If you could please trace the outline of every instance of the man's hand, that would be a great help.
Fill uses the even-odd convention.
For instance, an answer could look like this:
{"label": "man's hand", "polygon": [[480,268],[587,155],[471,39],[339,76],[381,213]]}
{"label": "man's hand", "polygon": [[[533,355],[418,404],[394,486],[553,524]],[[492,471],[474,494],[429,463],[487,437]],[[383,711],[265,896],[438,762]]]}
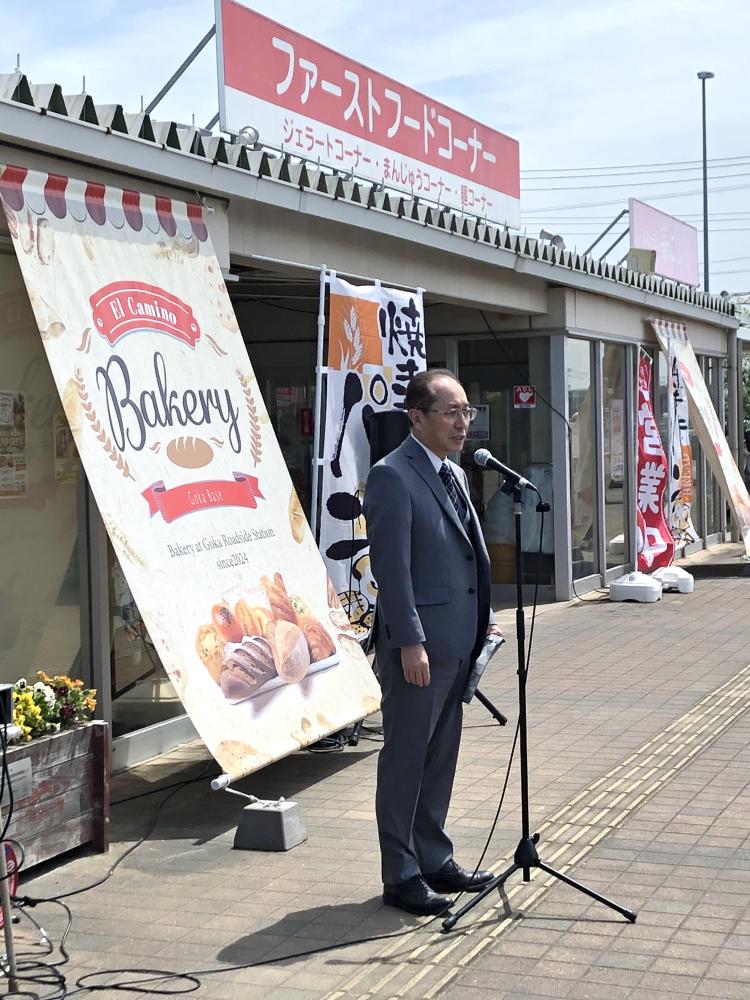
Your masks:
{"label": "man's hand", "polygon": [[495,635],[502,636],[502,631],[499,625],[495,623],[493,623],[488,626],[487,635]]}
{"label": "man's hand", "polygon": [[413,645],[401,647],[401,661],[405,679],[407,683],[422,687],[430,685],[430,678],[429,661],[423,643],[418,643]]}

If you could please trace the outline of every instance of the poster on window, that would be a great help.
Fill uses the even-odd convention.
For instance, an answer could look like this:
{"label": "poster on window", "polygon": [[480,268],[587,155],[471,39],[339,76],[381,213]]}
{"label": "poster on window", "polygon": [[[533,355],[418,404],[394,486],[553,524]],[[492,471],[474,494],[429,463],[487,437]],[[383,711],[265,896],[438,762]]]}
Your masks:
{"label": "poster on window", "polygon": [[667,460],[654,414],[652,398],[652,359],[642,350],[639,358],[637,416],[637,458],[636,481],[637,551],[637,569],[645,573],[670,565],[674,557],[674,541],[665,517],[665,498],[668,476]]}
{"label": "poster on window", "polygon": [[26,417],[25,394],[17,391],[0,390],[0,499],[20,498],[26,495],[27,481],[26,427]]}
{"label": "poster on window", "polygon": [[746,554],[750,558],[750,496],[738,468],[713,404],[696,356],[687,336],[685,325],[652,320],[652,325],[662,351],[666,358],[673,351],[684,385],[688,400],[690,417],[709,465],[720,486],[726,502],[730,505],[745,546]]}
{"label": "poster on window", "polygon": [[174,687],[204,742],[224,770],[235,778],[247,774],[373,712],[380,702],[377,683],[335,594],[298,501],[246,351],[200,206],[71,178],[0,167],[0,195],[29,297],[71,432],[113,546],[146,627]]}
{"label": "poster on window", "polygon": [[332,275],[329,279],[329,326],[320,526],[320,547],[335,589],[358,637],[366,637],[372,624],[377,590],[370,570],[369,551],[362,508],[365,482],[369,471],[369,446],[365,424],[373,412],[404,407],[405,387],[413,376],[427,367],[422,292],[396,290],[377,285],[356,287]]}
{"label": "poster on window", "polygon": [[64,411],[60,410],[53,416],[54,456],[54,462],[55,480],[60,483],[70,484],[77,483],[79,476],[79,461],[72,432],[68,424]]}

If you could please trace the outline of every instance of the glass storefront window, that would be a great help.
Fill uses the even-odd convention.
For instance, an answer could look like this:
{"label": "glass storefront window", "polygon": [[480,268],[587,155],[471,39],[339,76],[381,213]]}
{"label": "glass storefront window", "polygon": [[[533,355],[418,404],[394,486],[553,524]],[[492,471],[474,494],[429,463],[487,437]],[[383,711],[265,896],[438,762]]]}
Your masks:
{"label": "glass storefront window", "polygon": [[591,342],[571,338],[566,343],[567,384],[570,432],[571,473],[570,477],[571,495],[571,551],[573,578],[578,579],[592,574],[597,571],[596,549],[594,409]]}
{"label": "glass storefront window", "polygon": [[622,565],[627,561],[625,541],[628,512],[629,508],[626,485],[626,461],[625,384],[626,360],[625,346],[605,344],[603,350],[602,376],[603,384],[602,398],[603,406],[603,484],[604,494],[606,567],[610,568]]}
{"label": "glass storefront window", "polygon": [[[503,478],[499,473],[481,470],[473,461],[473,453],[480,447],[487,448],[537,485],[545,501],[552,502],[552,467],[551,412],[545,401],[550,399],[549,339],[540,337],[461,341],[458,345],[458,370],[470,402],[480,409],[479,415],[469,429],[469,438],[461,456],[461,464],[468,476],[474,503],[479,514],[491,561],[493,584],[512,583],[515,579],[514,555],[515,533],[512,498],[500,490]],[[551,515],[545,518],[540,555],[540,521],[535,509],[536,499],[529,491],[524,491],[521,522],[524,582],[535,582],[538,569],[540,584],[549,585],[554,581],[554,535]],[[536,405],[528,408],[516,394],[515,387],[532,386],[536,389]]]}
{"label": "glass storefront window", "polygon": [[132,596],[124,574],[111,544],[107,541],[108,559],[110,622],[110,665],[112,712],[112,736],[118,737],[150,725],[184,714],[184,709],[163,667]]}
{"label": "glass storefront window", "polygon": [[312,487],[312,461],[315,395],[315,366],[316,344],[312,340],[292,343],[256,345],[248,343],[248,351],[266,407],[288,469],[306,516],[310,518]]}
{"label": "glass storefront window", "polygon": [[35,672],[66,673],[92,683],[85,624],[87,615],[82,608],[87,579],[85,525],[86,484],[15,256],[0,252],[0,536],[0,682],[11,683],[22,676],[35,679]]}

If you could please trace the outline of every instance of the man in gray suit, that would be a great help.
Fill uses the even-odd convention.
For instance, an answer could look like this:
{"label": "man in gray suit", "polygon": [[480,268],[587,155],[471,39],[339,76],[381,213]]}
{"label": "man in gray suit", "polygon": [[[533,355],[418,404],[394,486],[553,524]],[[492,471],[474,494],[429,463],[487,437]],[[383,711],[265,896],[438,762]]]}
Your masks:
{"label": "man in gray suit", "polygon": [[381,851],[385,903],[422,916],[442,912],[452,904],[446,893],[478,890],[492,877],[490,872],[469,873],[453,859],[453,845],[445,830],[461,734],[462,696],[470,668],[488,632],[497,630],[490,606],[490,564],[464,471],[446,457],[461,450],[476,410],[470,406],[461,383],[447,370],[433,369],[414,376],[404,397],[412,432],[401,445],[371,469],[366,486],[364,504],[372,570],[378,586],[377,670],[382,690],[384,744],[379,755],[376,809]]}

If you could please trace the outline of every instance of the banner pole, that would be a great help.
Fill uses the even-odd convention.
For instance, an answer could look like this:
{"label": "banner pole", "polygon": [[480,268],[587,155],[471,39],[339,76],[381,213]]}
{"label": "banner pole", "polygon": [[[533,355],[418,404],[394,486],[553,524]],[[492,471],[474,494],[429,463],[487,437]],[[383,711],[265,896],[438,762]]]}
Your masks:
{"label": "banner pole", "polygon": [[327,280],[327,266],[322,264],[320,271],[319,309],[317,323],[317,342],[314,429],[312,471],[311,522],[311,529],[317,544],[320,536],[318,522],[318,503],[320,455],[323,364],[323,350],[325,330],[325,292]]}

